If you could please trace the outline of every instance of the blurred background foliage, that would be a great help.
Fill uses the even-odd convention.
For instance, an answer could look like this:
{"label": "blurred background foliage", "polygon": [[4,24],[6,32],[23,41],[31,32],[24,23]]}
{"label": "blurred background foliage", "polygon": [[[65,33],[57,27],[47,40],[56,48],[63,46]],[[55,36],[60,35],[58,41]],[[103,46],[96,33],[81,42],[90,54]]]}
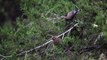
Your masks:
{"label": "blurred background foliage", "polygon": [[[91,59],[98,60],[98,56],[95,54],[96,55],[91,54],[90,56],[92,57],[88,58],[86,57],[88,56],[83,56],[78,54],[78,50],[81,49],[81,48],[89,45],[93,43],[89,43],[91,38],[94,34],[98,35],[101,32],[105,33],[104,34],[104,39],[100,41],[106,41],[107,39],[107,27],[106,29],[107,23],[107,1],[105,0],[0,0],[0,54],[5,55],[13,55],[11,58],[6,58],[6,60],[45,60],[80,60],[81,56],[83,59],[83,60],[88,59],[86,60]],[[18,57],[14,55],[21,51],[27,50],[42,44],[47,41],[52,36],[57,35],[63,32],[64,32],[65,24],[65,23],[64,19],[58,19],[57,17],[63,16],[68,12],[75,9],[80,9],[80,11],[75,18],[75,21],[79,23],[78,31],[81,27],[84,27],[84,31],[82,39],[81,38],[80,40],[78,35],[74,36],[73,35],[71,36],[65,37],[62,44],[65,45],[67,45],[69,41],[70,42],[76,47],[73,49],[77,51],[72,52],[68,52],[71,54],[65,53],[63,48],[66,46],[60,47],[54,47],[50,49],[49,49],[43,54],[42,55],[37,53],[25,55],[24,57]],[[97,27],[96,27],[92,25],[97,25]],[[75,33],[74,33],[72,34],[77,34]],[[26,56],[28,57],[25,57]]]}

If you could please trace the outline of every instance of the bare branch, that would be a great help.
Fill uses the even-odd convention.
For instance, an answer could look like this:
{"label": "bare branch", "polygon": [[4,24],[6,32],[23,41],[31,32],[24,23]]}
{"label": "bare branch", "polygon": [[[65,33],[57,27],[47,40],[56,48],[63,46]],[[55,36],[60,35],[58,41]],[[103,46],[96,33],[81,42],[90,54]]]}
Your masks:
{"label": "bare branch", "polygon": [[6,59],[4,58],[12,57],[12,55],[8,56],[5,56],[0,54],[0,56],[2,59],[0,60]]}
{"label": "bare branch", "polygon": [[[24,51],[16,55],[18,56],[23,55],[23,54],[28,53],[34,50],[41,48],[41,47],[45,46],[51,42],[53,42],[53,41],[50,37],[50,40],[43,44],[32,49],[25,51]],[[66,31],[61,34],[55,37],[60,37],[71,31],[72,29],[78,25],[78,23],[75,24],[75,25]]]}
{"label": "bare branch", "polygon": [[94,43],[95,45],[99,39],[104,35],[103,32],[100,32]]}
{"label": "bare branch", "polygon": [[72,29],[78,25],[78,23],[75,24],[75,25],[66,31],[61,34],[56,37],[58,37],[62,36],[62,35],[67,33],[72,30]]}

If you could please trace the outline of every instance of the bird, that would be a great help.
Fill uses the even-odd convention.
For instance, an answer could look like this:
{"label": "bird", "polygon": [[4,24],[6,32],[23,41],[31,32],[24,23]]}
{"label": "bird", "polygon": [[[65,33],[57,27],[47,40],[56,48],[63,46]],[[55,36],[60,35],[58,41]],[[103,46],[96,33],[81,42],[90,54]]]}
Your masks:
{"label": "bird", "polygon": [[76,10],[71,11],[67,13],[64,17],[65,21],[72,21],[73,20],[75,16],[80,10],[76,9]]}
{"label": "bird", "polygon": [[61,39],[55,36],[52,37],[53,43],[55,45],[59,45],[61,43]]}

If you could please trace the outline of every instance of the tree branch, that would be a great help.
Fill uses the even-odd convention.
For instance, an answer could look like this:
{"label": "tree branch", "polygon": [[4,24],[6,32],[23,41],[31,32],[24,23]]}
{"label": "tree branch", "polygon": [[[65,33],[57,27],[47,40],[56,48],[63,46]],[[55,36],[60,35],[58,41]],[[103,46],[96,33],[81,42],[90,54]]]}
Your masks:
{"label": "tree branch", "polygon": [[[17,56],[24,55],[22,54],[28,53],[35,50],[47,45],[48,44],[51,42],[53,42],[53,41],[50,37],[50,40],[45,43],[41,45],[31,49],[26,51],[20,52],[22,53],[17,54]],[[79,24],[77,22],[75,25],[66,31],[61,34],[55,37],[57,37],[58,38],[64,35],[69,32],[75,27]]]}
{"label": "tree branch", "polygon": [[6,59],[4,58],[12,57],[12,55],[8,56],[5,56],[0,54],[1,60]]}

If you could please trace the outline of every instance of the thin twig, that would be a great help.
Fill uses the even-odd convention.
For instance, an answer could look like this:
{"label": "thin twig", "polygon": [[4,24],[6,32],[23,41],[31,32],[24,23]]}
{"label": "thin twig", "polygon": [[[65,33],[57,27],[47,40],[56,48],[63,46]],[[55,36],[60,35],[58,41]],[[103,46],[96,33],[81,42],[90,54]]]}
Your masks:
{"label": "thin twig", "polygon": [[64,38],[65,34],[63,34],[62,36],[62,40]]}

